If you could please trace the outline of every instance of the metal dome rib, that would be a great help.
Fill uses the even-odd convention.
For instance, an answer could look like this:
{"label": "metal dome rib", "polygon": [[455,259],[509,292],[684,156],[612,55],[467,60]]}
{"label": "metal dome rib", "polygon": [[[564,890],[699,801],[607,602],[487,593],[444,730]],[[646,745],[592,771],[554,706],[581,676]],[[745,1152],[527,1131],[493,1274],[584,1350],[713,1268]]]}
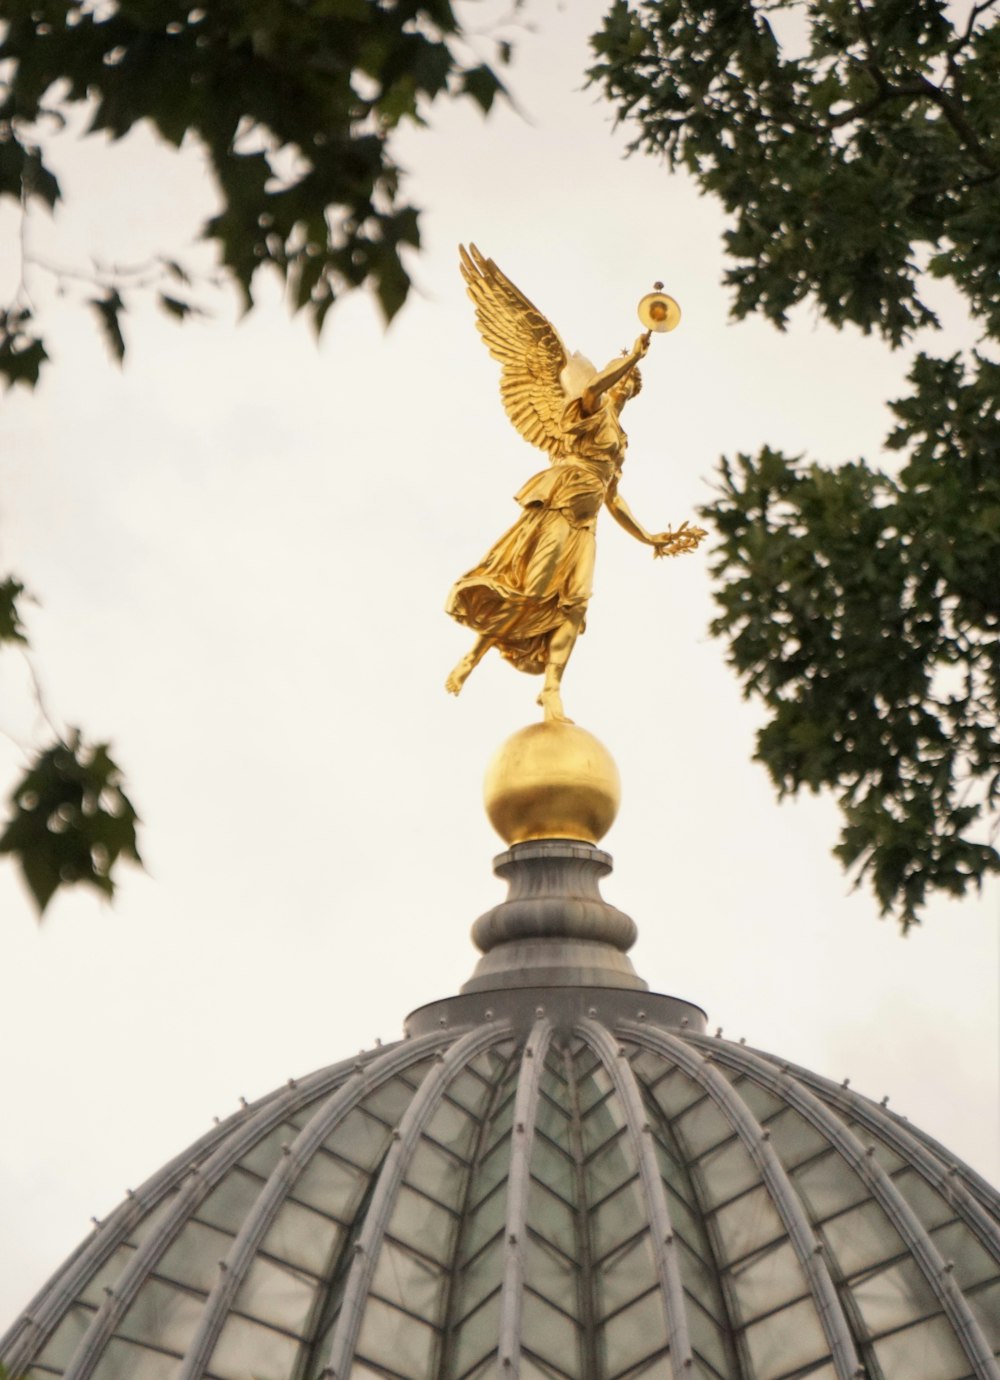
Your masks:
{"label": "metal dome rib", "polygon": [[[780,1067],[789,1070],[800,1083],[814,1090],[845,1115],[853,1117],[895,1148],[902,1156],[912,1162],[938,1190],[954,1198],[956,1208],[975,1231],[991,1243],[994,1252],[1000,1259],[1000,1195],[967,1165],[959,1161],[939,1143],[886,1108],[876,1107],[856,1092],[788,1061],[781,1061]],[[777,1066],[778,1060],[757,1050],[759,1057]]]}
{"label": "metal dome rib", "polygon": [[464,1067],[472,1058],[497,1040],[505,1031],[488,1026],[467,1032],[442,1056],[440,1064],[421,1085],[394,1136],[394,1143],[382,1167],[355,1251],[327,1362],[320,1375],[346,1376],[354,1355],[363,1309],[370,1291],[377,1255],[382,1245],[389,1216],[414,1149],[450,1078]]}
{"label": "metal dome rib", "polygon": [[853,1380],[864,1373],[846,1318],[828,1269],[808,1220],[766,1133],[725,1079],[708,1065],[708,1060],[690,1049],[680,1040],[664,1031],[652,1030],[648,1026],[623,1022],[620,1028],[634,1039],[670,1058],[706,1091],[726,1117],[760,1171],[812,1289],[816,1308],[829,1344],[839,1380]]}
{"label": "metal dome rib", "polygon": [[229,1308],[267,1231],[279,1209],[312,1156],[335,1124],[357,1104],[373,1085],[407,1067],[424,1053],[441,1047],[445,1040],[442,1036],[431,1036],[395,1047],[367,1064],[355,1069],[349,1081],[341,1087],[324,1103],[290,1146],[288,1154],[279,1160],[235,1239],[207,1303],[199,1325],[179,1373],[178,1380],[195,1380],[201,1376],[210,1357]]}
{"label": "metal dome rib", "polygon": [[624,1106],[626,1121],[638,1162],[648,1214],[655,1262],[666,1317],[668,1346],[671,1370],[674,1380],[683,1380],[692,1363],[692,1352],[672,1224],[663,1183],[648,1134],[649,1128],[638,1084],[621,1051],[605,1029],[592,1020],[580,1022],[577,1030],[602,1060]]}
{"label": "metal dome rib", "polygon": [[498,1338],[498,1352],[502,1365],[518,1369],[520,1364],[522,1303],[524,1279],[523,1240],[526,1228],[530,1157],[533,1149],[541,1072],[552,1036],[551,1022],[541,1017],[532,1027],[523,1051],[514,1110],[514,1127],[508,1183],[503,1275]]}
{"label": "metal dome rib", "polygon": [[766,1061],[743,1047],[737,1052],[724,1048],[716,1051],[720,1060],[751,1074],[797,1110],[826,1137],[866,1185],[904,1240],[961,1339],[979,1380],[1000,1380],[1000,1374],[981,1330],[931,1238],[889,1176],[846,1126],[833,1115],[817,1096],[791,1079],[775,1073]]}

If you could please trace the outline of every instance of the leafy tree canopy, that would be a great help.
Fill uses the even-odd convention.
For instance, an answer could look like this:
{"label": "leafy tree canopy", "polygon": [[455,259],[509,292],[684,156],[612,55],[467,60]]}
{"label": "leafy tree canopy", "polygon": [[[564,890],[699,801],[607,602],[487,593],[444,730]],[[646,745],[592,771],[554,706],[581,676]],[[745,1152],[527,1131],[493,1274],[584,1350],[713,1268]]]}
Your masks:
{"label": "leafy tree canopy", "polygon": [[[221,204],[201,232],[217,249],[222,280],[234,286],[249,309],[260,269],[270,266],[287,282],[292,309],[307,311],[318,331],[335,299],[353,287],[372,286],[387,320],[399,310],[410,288],[402,251],[419,245],[418,210],[403,197],[399,170],[392,157],[392,133],[403,121],[418,123],[435,97],[468,97],[485,112],[503,87],[491,66],[469,56],[450,0],[218,0],[202,7],[178,0],[7,0],[0,18],[0,197],[12,200],[23,216],[58,206],[62,194],[50,151],[73,106],[89,117],[87,133],[118,139],[145,121],[171,146],[194,143],[204,152]],[[89,746],[75,730],[36,750],[10,798],[11,814],[0,849],[17,860],[41,914],[59,887],[83,882],[112,895],[112,870],[121,856],[137,861],[136,815],[106,744]],[[197,280],[175,246],[164,245],[162,254],[138,271],[96,267],[82,295],[117,359],[125,357],[127,307],[140,291],[154,291],[161,307],[181,321],[195,311]],[[43,326],[24,288],[0,312],[0,384],[34,387],[49,356]],[[25,650],[21,582],[11,575],[0,583],[0,646]],[[496,44],[499,62],[510,58],[506,43]]]}
{"label": "leafy tree canopy", "polygon": [[730,659],[746,690],[768,709],[756,750],[782,793],[828,788],[837,793],[845,820],[837,855],[871,883],[882,908],[909,927],[932,891],[960,895],[1000,868],[1000,510],[1000,368],[993,357],[1000,332],[1000,31],[997,0],[979,0],[957,18],[938,0],[617,0],[592,44],[597,58],[591,72],[635,134],[633,146],[688,170],[730,213],[724,240],[736,318],[758,311],[783,330],[794,305],[809,301],[833,324],[881,334],[893,349],[938,320],[926,297],[930,279],[946,279],[962,294],[981,333],[978,349],[941,358],[917,353],[908,378],[913,391],[890,405],[897,422],[885,445],[903,458],[891,471],[856,459],[831,470],[772,449],[723,461],[718,498],[702,510],[720,530],[716,633],[728,639]]}
{"label": "leafy tree canopy", "polygon": [[[194,140],[205,152],[222,204],[202,233],[217,246],[223,276],[251,306],[255,275],[268,264],[288,282],[293,309],[307,309],[318,330],[338,295],[367,283],[374,287],[387,320],[405,301],[410,281],[400,251],[419,244],[418,211],[403,198],[391,147],[392,132],[402,121],[421,122],[423,109],[438,95],[466,95],[486,111],[502,87],[490,65],[464,60],[461,30],[448,0],[217,0],[203,8],[173,0],[11,0],[4,8],[0,45],[0,193],[28,210],[37,205],[54,208],[62,195],[47,149],[73,104],[87,107],[90,133],[118,139],[145,120],[175,148]],[[90,301],[119,360],[126,349],[121,320],[131,293],[155,284],[161,307],[181,319],[192,310],[189,273],[171,245],[140,277],[111,270],[96,273]],[[0,379],[33,387],[49,355],[29,303],[19,299],[0,312]]]}

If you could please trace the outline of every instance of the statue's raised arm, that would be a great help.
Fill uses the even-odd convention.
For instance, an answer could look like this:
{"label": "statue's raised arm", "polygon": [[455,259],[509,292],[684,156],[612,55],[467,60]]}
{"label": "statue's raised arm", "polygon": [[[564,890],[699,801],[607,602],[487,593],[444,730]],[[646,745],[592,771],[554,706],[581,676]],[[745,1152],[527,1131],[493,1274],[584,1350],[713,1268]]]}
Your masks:
{"label": "statue's raised arm", "polygon": [[592,587],[597,514],[605,503],[621,527],[662,555],[694,549],[706,533],[688,525],[652,535],[641,526],[617,491],[627,442],[618,415],[642,385],[638,365],[649,346],[650,330],[671,329],[680,315],[675,303],[663,294],[650,294],[658,311],[643,318],[648,328],[625,354],[598,371],[583,355],[569,353],[549,321],[499,269],[473,246],[460,248],[461,268],[483,340],[502,368],[501,394],[507,413],[522,436],[548,453],[552,466],[530,478],[516,496],[522,513],[477,566],[452,586],[446,611],[477,633],[476,643],[447,677],[446,688],[456,695],[490,646],[521,671],[545,675],[539,701],[547,720],[565,721],[560,691],[563,672],[584,622]]}

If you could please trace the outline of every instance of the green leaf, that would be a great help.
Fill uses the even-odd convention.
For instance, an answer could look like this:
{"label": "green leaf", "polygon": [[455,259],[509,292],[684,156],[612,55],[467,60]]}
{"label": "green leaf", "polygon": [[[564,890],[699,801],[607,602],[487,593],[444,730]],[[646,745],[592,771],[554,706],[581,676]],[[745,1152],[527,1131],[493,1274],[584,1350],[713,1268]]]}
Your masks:
{"label": "green leaf", "polygon": [[0,583],[0,644],[7,642],[14,642],[26,645],[27,641],[17,604],[18,599],[25,591],[23,584],[14,577],[10,576]]}
{"label": "green leaf", "polygon": [[462,79],[462,91],[473,99],[484,112],[489,112],[498,94],[505,94],[505,88],[491,68],[487,65],[483,64],[464,72]]}
{"label": "green leaf", "polygon": [[124,304],[117,290],[109,290],[103,297],[92,299],[91,304],[98,316],[106,342],[119,365],[124,361],[126,346],[120,323],[120,315],[124,309]]}
{"label": "green leaf", "polygon": [[41,917],[59,888],[86,883],[111,899],[115,889],[113,871],[122,856],[141,865],[136,836],[138,817],[122,785],[121,773],[105,743],[89,747],[75,730],[68,742],[59,742],[37,754],[10,797],[12,813],[0,842],[0,853],[7,853],[17,860]]}

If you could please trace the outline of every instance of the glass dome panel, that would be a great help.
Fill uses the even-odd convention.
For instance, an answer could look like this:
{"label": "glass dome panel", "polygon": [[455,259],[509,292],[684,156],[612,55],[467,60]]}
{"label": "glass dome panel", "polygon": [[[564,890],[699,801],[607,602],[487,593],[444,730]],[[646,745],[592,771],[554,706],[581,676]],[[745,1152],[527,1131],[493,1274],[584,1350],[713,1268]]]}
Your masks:
{"label": "glass dome panel", "polygon": [[605,1320],[598,1329],[599,1354],[604,1374],[612,1380],[663,1350],[667,1343],[667,1336],[662,1297],[658,1289],[654,1289],[641,1298]]}

